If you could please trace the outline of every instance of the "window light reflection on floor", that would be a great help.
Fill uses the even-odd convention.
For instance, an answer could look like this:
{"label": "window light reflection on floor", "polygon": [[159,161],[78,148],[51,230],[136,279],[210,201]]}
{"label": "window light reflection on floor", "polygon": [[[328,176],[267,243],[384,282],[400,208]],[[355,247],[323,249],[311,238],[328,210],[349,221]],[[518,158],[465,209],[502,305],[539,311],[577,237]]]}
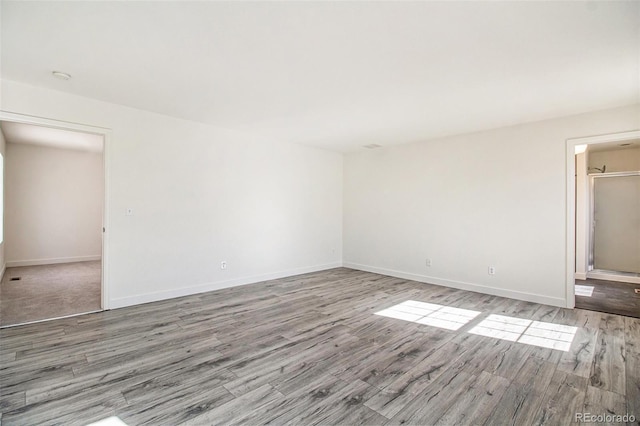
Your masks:
{"label": "window light reflection on floor", "polygon": [[592,297],[592,294],[594,290],[594,287],[592,286],[579,285],[575,285],[575,295],[577,296],[581,296]]}
{"label": "window light reflection on floor", "polygon": [[451,330],[457,330],[469,322],[482,312],[451,307],[423,302],[409,300],[375,313],[377,315],[408,321]]}
{"label": "window light reflection on floor", "polygon": [[564,351],[569,351],[578,327],[529,320],[525,319],[492,314],[469,331],[473,334],[496,338],[521,343],[559,350]]}
{"label": "window light reflection on floor", "polygon": [[111,416],[113,417],[106,418],[101,420],[87,425],[88,426],[129,426],[124,422],[117,416]]}

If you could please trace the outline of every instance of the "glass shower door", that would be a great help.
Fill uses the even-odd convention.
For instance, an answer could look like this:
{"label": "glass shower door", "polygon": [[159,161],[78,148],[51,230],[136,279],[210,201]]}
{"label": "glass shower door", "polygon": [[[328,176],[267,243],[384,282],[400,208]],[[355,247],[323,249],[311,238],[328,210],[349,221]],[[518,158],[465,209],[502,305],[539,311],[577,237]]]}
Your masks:
{"label": "glass shower door", "polygon": [[640,172],[631,174],[627,173],[593,175],[593,249],[592,256],[594,269],[634,273],[640,273]]}

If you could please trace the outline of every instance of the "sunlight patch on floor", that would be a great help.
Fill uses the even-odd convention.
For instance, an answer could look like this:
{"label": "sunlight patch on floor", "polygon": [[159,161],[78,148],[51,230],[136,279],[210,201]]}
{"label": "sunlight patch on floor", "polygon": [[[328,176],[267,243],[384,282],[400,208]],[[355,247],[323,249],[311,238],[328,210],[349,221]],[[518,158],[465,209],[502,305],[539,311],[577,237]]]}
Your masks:
{"label": "sunlight patch on floor", "polygon": [[113,417],[106,418],[93,423],[88,424],[85,426],[129,426],[124,422],[117,416],[111,416]]}
{"label": "sunlight patch on floor", "polygon": [[572,342],[577,331],[577,327],[529,320],[525,319],[492,314],[469,331],[473,334],[537,346],[564,351],[569,351]]}
{"label": "sunlight patch on floor", "polygon": [[592,297],[592,294],[594,290],[594,287],[592,286],[579,285],[575,285],[575,295],[578,296]]}
{"label": "sunlight patch on floor", "polygon": [[457,330],[469,322],[482,312],[416,301],[409,300],[375,313],[377,315],[403,320],[426,325],[452,330]]}

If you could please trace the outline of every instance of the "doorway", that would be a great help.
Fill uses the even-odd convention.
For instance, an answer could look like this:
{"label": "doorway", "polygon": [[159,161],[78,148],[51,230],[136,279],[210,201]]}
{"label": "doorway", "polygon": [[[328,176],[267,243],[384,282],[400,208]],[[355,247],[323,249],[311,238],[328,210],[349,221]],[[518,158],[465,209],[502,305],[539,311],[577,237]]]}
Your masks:
{"label": "doorway", "polygon": [[1,112],[0,117],[4,171],[3,236],[0,248],[0,328],[99,311],[107,309],[105,242],[106,218],[106,153],[108,132],[104,129]]}
{"label": "doorway", "polygon": [[568,198],[567,261],[567,306],[640,318],[640,292],[635,292],[640,286],[640,131],[615,134],[567,141]]}

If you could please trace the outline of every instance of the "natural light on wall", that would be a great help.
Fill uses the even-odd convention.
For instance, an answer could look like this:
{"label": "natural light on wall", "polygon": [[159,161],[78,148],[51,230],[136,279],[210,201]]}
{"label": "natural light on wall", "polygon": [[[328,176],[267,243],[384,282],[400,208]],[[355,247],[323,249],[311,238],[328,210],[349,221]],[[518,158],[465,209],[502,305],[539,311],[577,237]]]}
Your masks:
{"label": "natural light on wall", "polygon": [[564,351],[569,351],[572,342],[577,331],[577,327],[529,320],[525,319],[492,314],[468,332],[469,333],[495,338]]}
{"label": "natural light on wall", "polygon": [[457,330],[469,322],[481,312],[416,301],[410,300],[375,313],[377,315],[443,328],[450,330]]}
{"label": "natural light on wall", "polygon": [[587,148],[587,145],[585,144],[583,145],[576,145],[575,148],[575,155],[580,154],[585,152]]}

